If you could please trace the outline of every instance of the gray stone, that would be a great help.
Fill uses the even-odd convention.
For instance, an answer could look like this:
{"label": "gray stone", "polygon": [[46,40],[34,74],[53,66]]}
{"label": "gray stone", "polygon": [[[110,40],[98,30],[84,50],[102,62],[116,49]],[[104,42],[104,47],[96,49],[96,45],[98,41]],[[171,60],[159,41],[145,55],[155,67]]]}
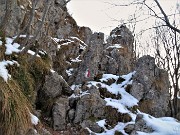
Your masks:
{"label": "gray stone", "polygon": [[134,135],[138,133],[135,131],[139,131],[147,133],[152,133],[154,131],[151,127],[147,126],[147,125],[144,119],[143,120],[143,115],[142,114],[138,114],[135,121],[134,129],[131,133],[130,135]]}
{"label": "gray stone", "polygon": [[[16,0],[15,0],[13,1],[12,2],[12,9],[11,16],[8,27],[7,26],[6,33],[7,31],[6,35],[11,36],[15,36],[16,33],[17,35],[20,30],[20,27],[23,20],[22,18],[24,18],[25,14],[25,13],[18,4]],[[4,0],[1,0],[0,9],[0,24],[3,18],[4,18],[5,12],[5,6],[6,8],[5,4],[6,5]],[[27,6],[25,3],[24,6]]]}
{"label": "gray stone", "polygon": [[169,106],[168,106],[170,98],[169,95],[169,82],[168,73],[164,70],[158,68],[155,64],[155,60],[153,57],[149,56],[143,56],[137,61],[135,69],[136,72],[133,78],[132,89],[131,87],[130,93],[140,101],[139,104],[139,109],[144,112],[154,116],[157,117],[164,117],[168,111],[169,110]]}
{"label": "gray stone", "polygon": [[176,119],[180,120],[180,113],[177,113],[176,118]]}
{"label": "gray stone", "polygon": [[[134,39],[132,34],[128,29],[126,26],[120,26],[118,27],[117,27],[113,30],[112,31],[108,39],[107,40],[107,44],[104,45],[104,48],[100,64],[101,66],[101,70],[105,71],[105,73],[108,73],[121,75],[129,73],[131,70],[132,72],[133,64],[133,43]],[[118,46],[120,47],[117,47]]]}
{"label": "gray stone", "polygon": [[52,135],[47,129],[43,128],[42,129],[40,133],[40,135]]}
{"label": "gray stone", "polygon": [[76,110],[73,109],[69,110],[68,115],[69,121],[72,122],[73,122],[73,121],[75,117],[75,111]]}
{"label": "gray stone", "polygon": [[61,77],[57,74],[53,74],[46,76],[45,81],[43,88],[43,90],[46,96],[53,98],[57,97],[58,96],[62,95],[62,84],[60,83]]}
{"label": "gray stone", "polygon": [[124,129],[127,134],[128,134],[132,133],[133,129],[134,131],[135,125],[133,124],[128,124]]}
{"label": "gray stone", "polygon": [[[80,65],[79,68],[76,78],[75,83],[78,84],[79,84],[86,81],[93,80],[94,78],[98,73],[98,68],[100,61],[101,53],[103,49],[104,35],[103,33],[96,33],[92,34],[92,35],[90,39],[90,44],[87,49],[86,51],[86,55],[85,53],[82,59],[83,59],[83,60]],[[88,69],[90,73],[90,76],[88,77],[85,76],[85,74]]]}
{"label": "gray stone", "polygon": [[101,98],[100,97],[99,95],[95,94],[86,94],[81,97],[77,103],[75,116],[74,123],[79,123],[83,121],[83,120],[87,120],[88,118],[93,117],[96,119],[99,118],[99,119],[103,119],[104,117],[104,111],[106,102]]}
{"label": "gray stone", "polygon": [[96,133],[101,133],[105,130],[97,124],[98,123],[93,122],[90,120],[86,120],[82,122],[81,125],[83,129],[84,127],[84,129],[88,127],[90,130]]}
{"label": "gray stone", "polygon": [[53,123],[53,129],[56,130],[65,130],[66,128],[66,120],[67,116],[66,115],[69,108],[69,102],[67,98],[60,98],[54,103],[52,111]]}
{"label": "gray stone", "polygon": [[135,80],[133,84],[132,83],[132,87],[130,91],[130,92],[134,97],[140,101],[144,95],[144,87],[141,83],[137,83]]}
{"label": "gray stone", "polygon": [[88,46],[90,43],[90,39],[92,35],[93,34],[91,29],[88,27],[79,27],[79,33],[78,33],[80,37],[80,39],[82,39]]}
{"label": "gray stone", "polygon": [[69,106],[74,109],[75,109],[78,101],[80,97],[72,97],[74,98],[69,98]]}
{"label": "gray stone", "polygon": [[46,76],[45,81],[45,82],[41,91],[45,97],[52,98],[53,98],[63,95],[71,95],[72,93],[72,91],[70,87],[67,83],[62,77],[62,76],[57,74],[57,72],[53,72],[55,73],[51,73],[51,74]]}

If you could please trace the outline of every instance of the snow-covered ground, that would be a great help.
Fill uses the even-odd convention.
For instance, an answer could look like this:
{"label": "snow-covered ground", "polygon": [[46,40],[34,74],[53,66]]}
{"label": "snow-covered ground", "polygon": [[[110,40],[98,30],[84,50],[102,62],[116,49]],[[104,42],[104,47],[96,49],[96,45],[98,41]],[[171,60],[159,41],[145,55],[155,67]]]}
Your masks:
{"label": "snow-covered ground", "polygon": [[[99,86],[96,84],[101,84],[101,87],[103,87],[113,94],[121,94],[121,98],[119,100],[117,99],[107,98],[103,99],[107,102],[106,105],[107,106],[112,106],[112,107],[117,109],[119,112],[123,113],[127,113],[131,116],[132,120],[131,122],[125,123],[119,122],[114,128],[110,130],[106,129],[105,124],[106,124],[105,119],[101,120],[97,122],[100,127],[104,128],[104,132],[102,133],[95,133],[98,135],[112,135],[116,132],[114,131],[119,131],[125,135],[129,135],[124,131],[124,127],[129,124],[134,124],[137,114],[138,114],[142,114],[144,116],[143,118],[148,126],[152,128],[155,131],[152,133],[138,132],[139,135],[180,135],[180,123],[175,119],[170,117],[156,118],[145,113],[139,111],[135,114],[131,112],[128,108],[135,106],[133,105],[138,105],[138,100],[124,90],[127,85],[132,83],[132,76],[136,73],[135,71],[126,75],[120,76],[125,79],[121,84],[117,84],[116,82],[110,85],[110,86],[104,83],[102,83],[108,81],[108,79],[112,79],[112,78],[116,80],[120,77],[115,75],[109,74],[104,74],[102,78],[103,79],[100,79],[101,82],[90,81],[88,85],[90,87],[93,85],[97,87]],[[88,130],[91,132],[92,132],[89,128]]]}
{"label": "snow-covered ground", "polygon": [[139,112],[140,113],[143,115],[143,119],[147,122],[145,123],[154,130],[154,132],[149,134],[141,132],[138,132],[139,135],[180,135],[180,124],[176,119],[169,117],[156,118],[147,114]]}

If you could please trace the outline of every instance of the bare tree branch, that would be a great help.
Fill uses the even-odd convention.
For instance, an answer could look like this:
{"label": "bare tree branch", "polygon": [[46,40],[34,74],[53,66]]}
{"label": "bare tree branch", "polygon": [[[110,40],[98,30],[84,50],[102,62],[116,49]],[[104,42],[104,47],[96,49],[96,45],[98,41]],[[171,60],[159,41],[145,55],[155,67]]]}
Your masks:
{"label": "bare tree branch", "polygon": [[38,1],[39,0],[33,0],[32,3],[32,8],[30,14],[29,21],[26,26],[22,29],[16,37],[14,41],[12,42],[15,43],[16,42],[22,33],[26,32],[27,36],[26,34],[26,40],[25,44],[29,38],[30,34],[29,36],[30,27],[32,23],[33,19],[34,21],[35,9],[36,5]]}
{"label": "bare tree branch", "polygon": [[45,5],[45,9],[44,9],[42,18],[41,22],[38,27],[38,28],[35,33],[35,34],[32,39],[30,43],[26,44],[26,45],[22,52],[23,53],[27,52],[29,49],[34,43],[37,39],[39,35],[39,34],[41,31],[44,24],[45,19],[48,12],[51,1],[52,0],[46,0]]}
{"label": "bare tree branch", "polygon": [[153,0],[155,1],[157,5],[164,17],[164,20],[167,26],[169,27],[180,34],[180,29],[177,28],[172,25],[169,20],[168,17],[162,8],[159,2],[157,1],[159,0]]}

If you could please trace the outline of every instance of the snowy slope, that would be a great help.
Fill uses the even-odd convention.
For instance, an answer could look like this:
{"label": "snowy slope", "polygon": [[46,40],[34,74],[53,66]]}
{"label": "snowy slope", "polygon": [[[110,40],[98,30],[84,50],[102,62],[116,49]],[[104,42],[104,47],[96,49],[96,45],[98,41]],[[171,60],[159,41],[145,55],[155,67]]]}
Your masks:
{"label": "snowy slope", "polygon": [[[107,98],[103,99],[107,102],[106,105],[107,106],[112,106],[112,107],[117,109],[120,113],[127,113],[131,116],[132,120],[131,122],[125,123],[119,122],[114,128],[110,130],[106,129],[105,124],[106,126],[106,120],[104,119],[97,122],[97,123],[100,127],[104,128],[104,132],[102,133],[95,133],[98,135],[112,135],[116,132],[114,131],[119,131],[125,135],[129,135],[124,131],[124,127],[129,124],[134,124],[135,122],[136,117],[138,113],[139,114],[142,114],[147,126],[151,127],[154,131],[153,133],[147,133],[138,131],[137,133],[140,135],[180,135],[180,124],[176,119],[168,117],[158,118],[153,117],[148,114],[137,111],[137,114],[134,114],[128,108],[138,105],[138,100],[128,93],[126,92],[125,88],[127,85],[132,83],[131,77],[136,73],[135,71],[126,75],[120,76],[125,79],[121,84],[117,84],[116,82],[110,85],[110,86],[102,82],[106,82],[109,79],[115,79],[117,82],[118,76],[110,74],[104,74],[102,78],[103,79],[100,79],[101,82],[90,81],[88,84],[89,88],[90,87],[93,85],[97,87],[98,85],[96,84],[101,84],[101,87],[103,87],[113,94],[121,94],[121,98],[119,100],[117,99]],[[88,128],[89,132],[93,132],[89,129]]]}

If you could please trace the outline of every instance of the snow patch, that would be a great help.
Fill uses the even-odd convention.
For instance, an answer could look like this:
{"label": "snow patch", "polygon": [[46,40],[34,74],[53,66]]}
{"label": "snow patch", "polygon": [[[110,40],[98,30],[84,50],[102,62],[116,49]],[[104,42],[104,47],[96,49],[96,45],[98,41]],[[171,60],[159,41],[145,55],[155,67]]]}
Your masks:
{"label": "snow patch", "polygon": [[81,43],[87,46],[84,42],[84,41],[81,40],[77,37],[71,37],[69,38],[74,39],[80,41],[80,43]]}
{"label": "snow patch", "polygon": [[[154,131],[153,133],[149,133],[148,135],[179,135],[180,133],[180,123],[178,122],[173,118],[166,117],[160,118],[156,118],[152,116],[148,115],[150,114],[140,113],[143,115],[143,119],[144,119],[147,125],[147,126],[151,127]],[[146,135],[142,132],[138,132],[139,135]]]}
{"label": "snow patch", "polygon": [[67,75],[70,76],[71,76],[74,69],[72,68],[68,69],[70,70],[66,70]]}
{"label": "snow patch", "polygon": [[66,46],[72,43],[74,43],[74,41],[71,41],[64,43],[59,46]]}
{"label": "snow patch", "polygon": [[79,62],[83,61],[79,59],[80,55],[76,58],[75,59],[71,59],[71,62]]}
{"label": "snow patch", "polygon": [[7,71],[6,66],[16,64],[18,63],[15,61],[6,61],[4,60],[0,62],[0,75],[4,80],[6,82],[9,80],[7,79],[11,77],[10,73],[9,75],[8,73],[8,69]]}
{"label": "snow patch", "polygon": [[[128,84],[132,84],[133,81],[132,78],[136,71],[135,71],[126,75],[120,76],[121,78],[125,79],[121,84],[117,84],[116,82],[110,85],[110,86],[104,83],[108,81],[108,79],[114,79],[117,81],[119,77],[119,76],[114,75],[110,74],[104,74],[102,78],[99,80],[102,82],[90,81],[89,81],[87,86],[89,87],[93,86],[106,88],[107,90],[108,91],[112,93],[117,95],[120,94],[122,98],[118,99],[107,98],[103,99],[106,101],[106,106],[110,106],[117,109],[118,112],[123,113],[127,113],[131,116],[132,120],[131,122],[125,123],[118,123],[113,129],[107,130],[105,124],[106,126],[106,120],[104,119],[97,122],[96,123],[105,130],[103,133],[95,133],[97,135],[112,135],[116,132],[114,131],[119,131],[125,135],[127,135],[124,130],[124,127],[129,124],[135,124],[135,121],[137,114],[132,113],[128,108],[138,105],[138,100],[128,93],[127,93],[125,89]],[[146,133],[138,131],[138,135],[180,135],[180,121],[179,123],[176,119],[169,117],[156,118],[144,113],[142,113],[138,111],[138,113],[143,114],[144,117],[143,118],[148,126],[152,128],[155,131],[152,133]],[[91,132],[89,133],[93,133],[90,129],[87,130]]]}
{"label": "snow patch", "polygon": [[112,49],[110,48],[114,49],[112,48],[118,48],[116,49],[124,48],[119,44],[115,44],[112,46],[110,46],[105,49]]}
{"label": "snow patch", "polygon": [[3,43],[0,39],[0,45],[1,47]]}
{"label": "snow patch", "polygon": [[84,91],[84,92],[80,90],[80,93],[78,94],[73,94],[68,98],[75,98],[80,97],[81,99],[82,96],[90,94],[90,93],[87,92],[89,91]]}
{"label": "snow patch", "polygon": [[[29,51],[27,53],[33,56],[35,55],[35,52],[31,50],[27,50]],[[41,56],[37,54],[36,56],[39,57]]]}
{"label": "snow patch", "polygon": [[121,89],[120,93],[121,95],[120,103],[124,105],[125,106],[130,107],[128,108],[135,106],[136,104],[137,106],[139,101],[130,94],[125,91],[125,89]]}
{"label": "snow patch", "polygon": [[107,79],[112,79],[112,78],[116,80],[120,77],[119,76],[111,74],[103,74],[102,78],[100,80],[101,82],[105,81],[106,82],[109,80]]}
{"label": "snow patch", "polygon": [[117,112],[124,113],[130,113],[130,112],[125,106],[120,103],[120,100],[118,100],[110,98],[105,98],[106,103],[107,101],[106,106],[110,106],[117,109],[119,111]]}
{"label": "snow patch", "polygon": [[122,37],[122,35],[120,35],[112,34],[111,37],[114,38],[118,37]]}
{"label": "snow patch", "polygon": [[31,122],[33,125],[37,125],[39,121],[39,119],[34,115],[30,113],[31,118]]}
{"label": "snow patch", "polygon": [[46,51],[42,50],[43,51],[39,50],[39,53],[43,55],[46,55],[48,53]]}
{"label": "snow patch", "polygon": [[[126,88],[127,84],[131,84],[132,82],[131,77],[132,79],[132,76],[137,72],[133,71],[135,72],[132,72],[126,75],[120,76],[126,80],[124,81],[120,84],[114,83],[110,85],[110,86],[103,83],[105,80],[105,82],[109,80],[107,79],[112,79],[112,78],[116,80],[118,80],[119,76],[118,76],[111,74],[104,74],[102,78],[103,79],[100,79],[101,82],[90,81],[87,86],[89,87],[93,86],[92,85],[97,87],[98,85],[99,84],[100,84],[102,88],[106,88],[109,92],[116,95],[120,94],[121,95],[121,99],[118,100],[119,105],[120,104],[124,106],[129,107],[129,108],[134,106],[137,105],[138,105],[138,100],[131,95],[125,91],[125,86]],[[110,103],[110,100],[108,100],[109,102],[108,106],[109,105],[113,105],[112,101],[115,101],[113,100],[112,99]],[[111,106],[117,108],[118,110],[117,106]],[[117,103],[117,102],[115,103],[116,105]]]}
{"label": "snow patch", "polygon": [[105,128],[106,121],[105,123],[105,120],[107,119],[102,119],[104,120],[101,120],[97,122],[96,123],[101,127]]}
{"label": "snow patch", "polygon": [[7,55],[11,55],[13,52],[18,53],[22,50],[20,50],[18,48],[20,45],[16,43],[12,44],[13,40],[12,38],[6,38],[6,45],[5,43],[6,49],[5,54]]}
{"label": "snow patch", "polygon": [[50,38],[53,40],[56,42],[62,41],[60,40],[62,39],[55,38]]}
{"label": "snow patch", "polygon": [[114,135],[116,130],[117,131],[118,131],[124,134],[125,135],[129,135],[125,133],[124,128],[127,124],[126,122],[126,124],[124,123],[119,122],[114,128],[109,130],[105,128],[103,129],[106,130],[102,133],[96,133],[96,135]]}
{"label": "snow patch", "polygon": [[50,69],[51,74],[52,73],[54,73],[57,72],[52,69]]}

